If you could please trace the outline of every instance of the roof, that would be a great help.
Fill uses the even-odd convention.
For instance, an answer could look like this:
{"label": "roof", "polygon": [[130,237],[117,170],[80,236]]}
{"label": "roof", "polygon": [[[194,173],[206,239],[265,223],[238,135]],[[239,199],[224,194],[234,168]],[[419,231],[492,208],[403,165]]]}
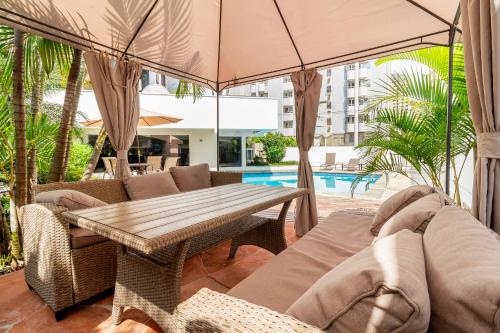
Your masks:
{"label": "roof", "polygon": [[460,0],[311,0],[172,0],[110,1],[94,0],[78,1],[56,0],[3,0],[0,5],[0,23],[31,32],[87,50],[94,49],[140,61],[146,68],[221,90],[227,87],[285,75],[303,68],[322,68],[434,45],[449,45],[449,32],[453,26]]}

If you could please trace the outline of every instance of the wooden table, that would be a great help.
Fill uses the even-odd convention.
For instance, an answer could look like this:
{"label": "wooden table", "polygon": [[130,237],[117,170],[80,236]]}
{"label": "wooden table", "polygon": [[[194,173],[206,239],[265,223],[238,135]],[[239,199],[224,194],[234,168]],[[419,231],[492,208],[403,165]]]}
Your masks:
{"label": "wooden table", "polygon": [[147,168],[153,165],[149,163],[144,163],[140,162],[142,163],[129,163],[129,167],[132,169],[136,170],[139,175],[145,174],[147,172]]}
{"label": "wooden table", "polygon": [[[286,248],[284,225],[286,214],[292,200],[307,193],[307,189],[302,189],[245,184],[232,184],[211,188],[144,200],[119,203],[101,207],[62,213],[71,223],[106,237],[122,245],[118,252],[117,277],[113,306],[113,320],[117,325],[122,319],[123,306],[130,306],[141,309],[158,323],[165,331],[169,331],[173,320],[171,313],[179,302],[182,270],[185,258],[199,252],[227,239],[233,239],[229,256],[234,256],[238,246],[248,244],[260,246],[276,254]],[[283,204],[279,217],[272,219],[251,215],[279,204]]]}

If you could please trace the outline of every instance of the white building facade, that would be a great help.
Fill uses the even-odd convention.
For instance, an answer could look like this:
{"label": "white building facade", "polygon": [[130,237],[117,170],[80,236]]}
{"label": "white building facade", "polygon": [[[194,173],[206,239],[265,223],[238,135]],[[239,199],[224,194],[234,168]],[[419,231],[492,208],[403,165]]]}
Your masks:
{"label": "white building facade", "polygon": [[[216,101],[215,96],[207,95],[194,102],[192,98],[178,99],[160,86],[152,86],[140,93],[140,108],[146,110],[182,119],[178,123],[139,128],[139,149],[134,142],[129,152],[129,160],[135,161],[137,149],[143,156],[154,155],[167,155],[172,152],[167,148],[173,137],[178,143],[179,155],[183,164],[190,165],[208,163],[212,169],[217,167],[217,124]],[[219,147],[220,165],[235,167],[246,165],[247,145],[247,138],[278,130],[278,101],[270,98],[257,98],[241,96],[220,96],[219,130]],[[79,103],[79,112],[83,113],[87,119],[101,119],[101,117],[93,91],[83,91]],[[64,92],[60,91],[46,96],[45,101],[62,105],[64,98]],[[83,129],[90,143],[99,132],[100,127],[87,127]]]}

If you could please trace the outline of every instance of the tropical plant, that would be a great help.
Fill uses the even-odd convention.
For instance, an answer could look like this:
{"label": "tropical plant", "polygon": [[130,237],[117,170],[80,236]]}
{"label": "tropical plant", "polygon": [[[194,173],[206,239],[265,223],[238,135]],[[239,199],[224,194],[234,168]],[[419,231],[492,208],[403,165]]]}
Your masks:
{"label": "tropical plant", "polygon": [[[386,57],[377,61],[377,65],[398,60],[410,61],[419,65],[390,76],[378,83],[375,97],[365,111],[368,120],[367,124],[372,130],[356,148],[361,150],[364,168],[353,184],[353,191],[363,176],[379,172],[395,172],[416,181],[420,180],[443,189],[442,173],[446,163],[447,106],[448,82],[448,49],[444,47],[434,47]],[[475,133],[470,115],[465,79],[462,44],[455,45],[453,74],[451,163],[452,174],[455,189],[454,200],[461,205],[459,182],[465,162],[465,157],[469,155],[476,143]],[[418,179],[408,171],[408,164],[416,171]]]}
{"label": "tropical plant", "polygon": [[265,135],[260,137],[254,137],[252,141],[255,143],[262,143],[266,158],[267,162],[272,164],[281,162],[285,156],[286,152],[286,147],[295,146],[296,144],[295,138],[285,136],[280,133],[274,133],[270,132]]}
{"label": "tropical plant", "polygon": [[78,87],[81,91],[82,83],[78,81],[82,81],[84,77],[80,75],[82,54],[81,50],[75,48],[73,51],[73,55],[67,82],[62,115],[60,122],[59,132],[57,140],[58,143],[54,152],[48,179],[49,182],[56,182],[64,180],[65,171],[65,167],[67,164],[67,156],[71,139],[70,133],[73,126],[74,116],[77,107],[76,103],[79,99],[79,95],[80,91],[77,92]]}

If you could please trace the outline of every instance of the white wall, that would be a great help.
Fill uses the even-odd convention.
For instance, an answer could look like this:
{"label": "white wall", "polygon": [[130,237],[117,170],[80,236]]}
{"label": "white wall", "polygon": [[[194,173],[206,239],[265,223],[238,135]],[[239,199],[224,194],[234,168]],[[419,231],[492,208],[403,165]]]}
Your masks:
{"label": "white wall", "polygon": [[[344,162],[348,162],[349,159],[359,157],[358,152],[354,150],[354,147],[350,146],[329,146],[327,147],[312,147],[309,152],[309,159],[312,166],[319,166],[325,162],[326,153],[336,153],[336,162],[340,163]],[[284,161],[299,161],[299,153],[297,147],[291,147],[286,149],[286,153]]]}

